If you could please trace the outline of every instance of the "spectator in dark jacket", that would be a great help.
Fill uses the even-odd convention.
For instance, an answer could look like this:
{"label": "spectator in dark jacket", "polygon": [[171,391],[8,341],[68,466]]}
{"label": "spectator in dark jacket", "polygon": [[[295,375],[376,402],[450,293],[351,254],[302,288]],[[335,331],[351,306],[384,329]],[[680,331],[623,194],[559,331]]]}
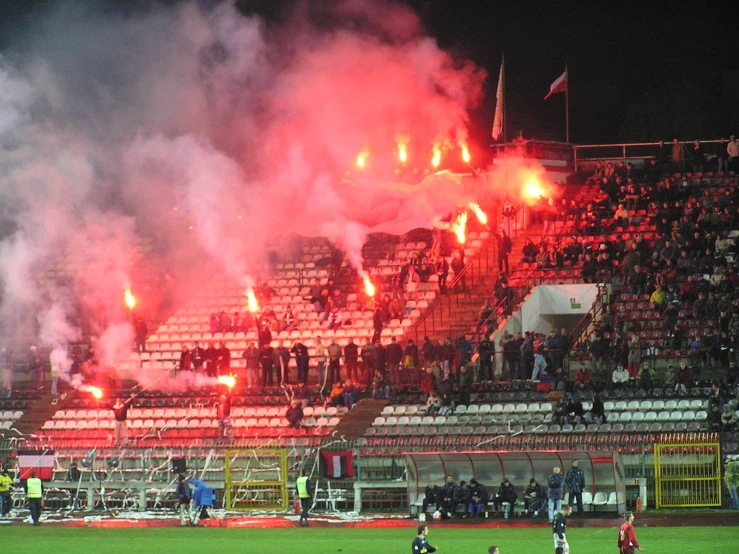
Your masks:
{"label": "spectator in dark jacket", "polygon": [[290,406],[287,410],[285,416],[288,422],[288,427],[292,428],[297,429],[301,428],[302,421],[304,416],[302,406],[301,400],[293,400]]}
{"label": "spectator in dark jacket", "polygon": [[585,476],[583,471],[579,467],[579,461],[573,461],[570,469],[569,469],[565,478],[565,483],[569,491],[569,505],[572,506],[575,500],[577,503],[579,514],[583,514],[583,505],[582,496],[585,486]]}
{"label": "spectator in dark jacket", "polygon": [[508,515],[508,511],[514,507],[517,500],[517,494],[515,488],[508,479],[504,479],[499,488],[495,497],[494,502],[496,512],[499,512],[503,503],[507,503],[509,505],[505,512],[506,518]]}
{"label": "spectator in dark jacket", "polygon": [[538,518],[539,513],[545,505],[547,499],[546,494],[542,486],[536,482],[536,480],[532,478],[529,485],[524,492],[524,496],[525,508],[528,514]]}
{"label": "spectator in dark jacket", "polygon": [[487,505],[489,501],[489,494],[486,488],[473,479],[470,482],[469,492],[470,490],[470,500],[468,504],[468,512],[471,517],[482,517],[483,515],[482,511]]}
{"label": "spectator in dark jacket", "polygon": [[548,512],[550,524],[553,522],[555,513],[561,511],[563,493],[564,477],[561,473],[561,468],[556,465],[553,469],[553,473],[547,478],[548,492]]}

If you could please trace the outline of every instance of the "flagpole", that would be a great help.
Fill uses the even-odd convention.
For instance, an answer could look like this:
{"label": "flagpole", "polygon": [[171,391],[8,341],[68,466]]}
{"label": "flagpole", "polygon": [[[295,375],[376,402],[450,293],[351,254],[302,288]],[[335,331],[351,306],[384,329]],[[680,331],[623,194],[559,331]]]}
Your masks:
{"label": "flagpole", "polygon": [[506,105],[505,98],[506,100],[505,81],[505,70],[504,53],[501,56],[501,77],[503,82],[502,91],[502,107],[503,115],[502,119],[503,127],[503,144],[507,144],[507,124]]}
{"label": "flagpole", "polygon": [[569,123],[569,93],[570,85],[568,73],[568,67],[566,63],[565,70],[565,74],[566,90],[565,88],[566,96],[566,141],[569,145],[570,142]]}

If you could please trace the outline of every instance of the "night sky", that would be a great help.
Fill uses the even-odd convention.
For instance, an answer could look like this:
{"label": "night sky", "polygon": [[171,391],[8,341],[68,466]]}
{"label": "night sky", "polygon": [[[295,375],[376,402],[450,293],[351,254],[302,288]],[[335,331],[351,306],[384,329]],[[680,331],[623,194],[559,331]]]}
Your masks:
{"label": "night sky", "polygon": [[[729,89],[732,96],[724,101],[724,115],[714,129],[702,131],[728,135],[735,131],[730,121],[739,125],[739,52],[737,26],[738,9],[727,2],[693,2],[680,9],[679,4],[645,5],[635,10],[629,5],[587,2],[504,2],[488,0],[404,0],[419,14],[426,29],[443,47],[484,67],[489,73],[485,104],[472,116],[473,134],[481,143],[489,142],[501,54],[506,58],[507,131],[509,140],[520,131],[528,138],[563,141],[565,137],[565,94],[559,94],[543,100],[552,82],[563,73],[565,64],[569,67],[571,141],[577,143],[615,143],[627,138],[622,131],[622,123],[632,105],[640,101],[646,90],[689,81],[716,91],[730,82],[737,86]],[[242,0],[238,3],[244,11],[255,11],[272,20],[279,20],[281,11],[273,0]],[[671,140],[673,136],[653,136],[641,140]],[[717,137],[686,137],[682,139]]]}
{"label": "night sky", "polygon": [[[528,139],[565,140],[565,94],[560,94],[543,101],[551,83],[564,71],[565,62],[569,66],[571,142],[580,143],[612,143],[624,140],[671,140],[670,133],[701,134],[680,139],[713,138],[739,131],[739,53],[737,23],[739,9],[726,2],[648,5],[638,7],[588,2],[495,2],[491,0],[405,0],[420,16],[427,31],[444,48],[487,69],[486,101],[472,117],[472,135],[482,144],[489,142],[501,54],[506,54],[507,133],[510,140],[521,130]],[[710,123],[674,122],[658,132],[653,124],[639,136],[622,125],[634,105],[642,101],[647,90],[675,86],[688,82],[706,91],[710,98],[705,100],[717,110],[707,118]],[[284,0],[236,0],[243,13],[258,13],[271,24],[282,22],[295,2]],[[14,21],[48,5],[48,0],[6,0],[0,3],[0,21],[6,29],[13,27]],[[116,0],[112,3],[127,5],[146,5],[150,0]],[[158,0],[169,5],[179,0]],[[0,37],[0,48],[8,44]],[[325,5],[325,0],[310,2]],[[219,0],[200,0],[207,3]]]}

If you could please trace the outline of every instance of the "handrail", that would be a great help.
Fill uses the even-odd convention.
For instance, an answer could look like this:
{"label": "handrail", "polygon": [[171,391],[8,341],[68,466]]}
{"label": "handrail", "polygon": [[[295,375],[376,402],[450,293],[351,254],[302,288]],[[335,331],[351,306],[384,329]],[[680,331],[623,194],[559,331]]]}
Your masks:
{"label": "handrail", "polygon": [[[413,334],[418,342],[419,332],[420,327],[431,317],[433,322],[433,333],[436,329],[435,318],[435,312],[439,306],[443,306],[444,298],[446,297],[447,306],[451,306],[451,294],[455,294],[458,302],[460,293],[455,289],[460,281],[470,273],[472,280],[471,286],[474,286],[474,278],[473,267],[476,262],[479,269],[482,256],[486,255],[486,269],[489,269],[489,253],[492,248],[495,259],[495,253],[496,238],[491,234],[488,239],[477,253],[454,278],[451,282],[447,284],[447,295],[438,295],[430,304],[426,311],[406,333],[406,335]],[[440,325],[443,325],[443,310],[439,315],[440,321]],[[462,294],[467,294],[466,290]]]}

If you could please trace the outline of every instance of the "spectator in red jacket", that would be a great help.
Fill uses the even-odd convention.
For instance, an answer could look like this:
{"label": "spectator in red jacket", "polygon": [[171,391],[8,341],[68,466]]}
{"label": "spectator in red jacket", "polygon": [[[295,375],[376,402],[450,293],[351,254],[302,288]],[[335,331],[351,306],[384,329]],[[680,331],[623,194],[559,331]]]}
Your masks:
{"label": "spectator in red jacket", "polygon": [[586,366],[585,362],[581,362],[580,368],[577,370],[575,378],[575,390],[579,390],[585,392],[590,390],[592,385],[592,371]]}

